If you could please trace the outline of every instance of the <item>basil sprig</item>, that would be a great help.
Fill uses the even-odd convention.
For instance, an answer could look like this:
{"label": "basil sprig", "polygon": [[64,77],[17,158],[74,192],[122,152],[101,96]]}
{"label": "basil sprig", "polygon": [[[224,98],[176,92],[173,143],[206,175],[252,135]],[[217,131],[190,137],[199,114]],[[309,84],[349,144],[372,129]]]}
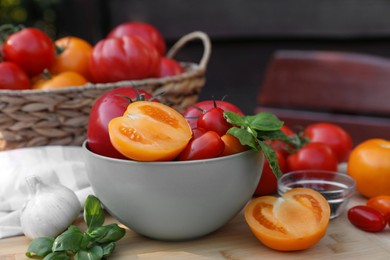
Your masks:
{"label": "basil sprig", "polygon": [[230,128],[227,133],[237,137],[242,145],[246,145],[257,151],[261,150],[269,163],[270,167],[277,178],[281,177],[282,173],[279,167],[276,154],[272,147],[265,142],[268,140],[280,140],[295,147],[299,147],[299,139],[294,137],[289,137],[279,129],[283,126],[284,122],[280,120],[272,113],[263,112],[250,116],[241,116],[233,112],[228,111],[224,111],[224,118],[235,127]]}
{"label": "basil sprig", "polygon": [[116,224],[103,225],[105,219],[104,212],[99,199],[93,195],[89,195],[86,200],[84,206],[84,220],[88,227],[86,232],[82,232],[79,228],[73,225],[69,226],[67,230],[55,238],[49,237],[40,237],[32,240],[25,255],[30,258],[48,260],[52,259],[61,260],[67,260],[71,259],[80,260],[88,259],[92,260],[105,258],[112,254],[115,248],[115,242],[119,240],[124,236],[126,231]]}

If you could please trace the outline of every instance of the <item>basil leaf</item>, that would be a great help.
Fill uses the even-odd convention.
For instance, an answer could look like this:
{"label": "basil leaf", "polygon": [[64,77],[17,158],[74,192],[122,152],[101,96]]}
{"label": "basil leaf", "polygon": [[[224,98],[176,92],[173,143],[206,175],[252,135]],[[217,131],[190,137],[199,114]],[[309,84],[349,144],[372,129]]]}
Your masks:
{"label": "basil leaf", "polygon": [[27,257],[31,258],[35,256],[44,257],[50,253],[52,252],[52,247],[54,242],[54,238],[50,237],[40,237],[32,240],[25,254]]}
{"label": "basil leaf", "polygon": [[263,141],[258,141],[259,144],[264,154],[265,158],[269,163],[270,167],[272,170],[277,179],[281,177],[283,173],[282,172],[280,169],[275,151],[267,144]]}
{"label": "basil leaf", "polygon": [[115,248],[115,243],[113,242],[109,242],[111,243],[99,245],[102,247],[103,251],[103,257],[107,257],[112,254]]}
{"label": "basil leaf", "polygon": [[89,234],[95,241],[99,243],[103,243],[114,242],[120,239],[124,236],[126,232],[125,230],[114,223],[115,224],[112,224],[100,227],[90,232]]}
{"label": "basil leaf", "polygon": [[103,225],[105,219],[104,212],[101,205],[100,200],[96,197],[92,195],[89,195],[86,200],[84,206],[84,220],[86,223],[88,227],[88,231],[92,230]]}
{"label": "basil leaf", "polygon": [[244,117],[240,116],[240,115],[230,111],[224,111],[224,117],[227,121],[228,122],[233,125],[240,126],[246,126],[245,123]]}
{"label": "basil leaf", "polygon": [[69,260],[71,259],[70,256],[69,257],[65,251],[60,251],[62,252],[53,252],[44,257],[43,260]]}
{"label": "basil leaf", "polygon": [[256,150],[258,150],[257,142],[255,136],[246,130],[241,128],[235,127],[231,127],[227,132],[227,133],[232,135],[239,139],[239,140],[242,145],[246,145]]}
{"label": "basil leaf", "polygon": [[83,234],[78,228],[74,226],[70,226],[67,230],[58,236],[55,240],[53,244],[52,250],[53,252],[64,251],[69,251],[76,252],[80,250],[83,238]]}
{"label": "basil leaf", "polygon": [[249,116],[245,117],[245,120],[249,127],[256,130],[261,131],[274,131],[278,130],[282,127],[284,123],[277,118],[274,114],[265,112],[261,112],[253,116]]}
{"label": "basil leaf", "polygon": [[96,245],[94,246],[88,250],[81,250],[75,254],[74,259],[77,260],[98,260],[102,259],[103,255],[103,250],[100,246],[96,246]]}

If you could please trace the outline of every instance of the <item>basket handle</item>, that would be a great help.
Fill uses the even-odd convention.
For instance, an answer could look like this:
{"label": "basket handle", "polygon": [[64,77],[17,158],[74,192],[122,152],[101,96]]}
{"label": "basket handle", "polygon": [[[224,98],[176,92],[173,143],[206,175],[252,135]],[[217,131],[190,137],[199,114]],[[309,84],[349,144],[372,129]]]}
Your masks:
{"label": "basket handle", "polygon": [[170,49],[166,55],[167,57],[171,58],[186,44],[190,41],[194,40],[199,39],[203,42],[204,49],[203,55],[200,61],[199,66],[202,69],[206,69],[207,64],[208,64],[211,52],[211,43],[210,39],[207,34],[201,31],[195,31],[186,35],[185,35],[176,42]]}

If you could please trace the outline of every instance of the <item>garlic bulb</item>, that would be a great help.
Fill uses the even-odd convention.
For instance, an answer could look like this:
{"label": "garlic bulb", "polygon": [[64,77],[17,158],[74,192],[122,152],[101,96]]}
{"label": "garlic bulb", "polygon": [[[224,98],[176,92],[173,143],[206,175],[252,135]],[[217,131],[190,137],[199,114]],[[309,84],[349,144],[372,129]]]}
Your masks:
{"label": "garlic bulb", "polygon": [[42,182],[39,177],[33,176],[26,180],[27,182],[31,193],[31,197],[22,210],[20,219],[23,232],[28,237],[32,239],[39,237],[46,236],[55,237],[64,231],[78,216],[82,208],[80,203],[75,193],[70,189],[62,185],[49,185]]}

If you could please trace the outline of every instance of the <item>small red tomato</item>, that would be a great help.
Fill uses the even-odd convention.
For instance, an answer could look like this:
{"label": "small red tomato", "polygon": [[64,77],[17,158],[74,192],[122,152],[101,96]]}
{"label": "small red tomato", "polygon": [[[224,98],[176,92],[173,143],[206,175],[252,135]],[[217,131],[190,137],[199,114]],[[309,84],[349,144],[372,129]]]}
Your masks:
{"label": "small red tomato", "polygon": [[195,160],[212,158],[219,157],[223,153],[224,149],[224,143],[221,138],[216,132],[212,131],[208,131],[197,138],[191,140],[184,150],[181,153],[178,157],[178,160],[182,161],[187,160]]}
{"label": "small red tomato", "polygon": [[328,123],[317,123],[308,126],[304,131],[304,136],[307,136],[310,140],[310,142],[321,142],[327,144],[333,151],[336,155],[339,162],[343,162],[347,160],[350,153],[352,149],[352,139],[350,135],[343,129],[339,126],[334,124]]}
{"label": "small red tomato", "polygon": [[40,30],[35,28],[25,28],[12,34],[7,38],[3,46],[4,57],[6,61],[14,62],[24,69],[28,75],[32,77],[42,73],[44,69],[49,69],[55,61],[55,48],[54,43],[47,34]]}
{"label": "small red tomato", "polygon": [[186,109],[183,113],[183,115],[186,119],[192,128],[196,128],[197,126],[197,120],[206,112],[211,109],[215,107],[219,107],[225,111],[230,111],[236,113],[240,115],[244,115],[242,111],[235,105],[231,103],[226,101],[210,100],[204,100],[206,101],[201,101],[193,105]]}
{"label": "small red tomato", "polygon": [[[254,196],[258,196],[271,195],[277,192],[277,179],[272,170],[267,160],[266,161],[265,159],[261,177],[258,185],[254,193]],[[283,173],[287,172],[286,171],[286,160],[281,151],[277,150],[275,151],[277,158],[279,167]]]}
{"label": "small red tomato", "polygon": [[199,137],[205,133],[207,132],[207,130],[202,128],[193,128],[192,131],[192,138],[194,139]]}
{"label": "small red tomato", "polygon": [[119,38],[125,36],[137,35],[142,38],[153,46],[154,46],[161,56],[164,56],[166,51],[166,44],[162,34],[156,27],[150,24],[143,22],[126,22],[116,26],[108,35],[107,38]]}
{"label": "small red tomato", "polygon": [[226,133],[232,126],[230,123],[228,123],[224,117],[224,110],[218,107],[214,107],[207,111],[198,119],[197,124],[198,128],[203,128],[207,130],[214,131],[216,132],[221,136],[225,135]]}
{"label": "small red tomato", "polygon": [[338,166],[337,158],[334,154],[330,147],[325,144],[313,142],[314,143],[309,143],[299,149],[296,153],[292,154],[287,157],[287,171],[308,170],[321,170],[336,171]]}
{"label": "small red tomato", "polygon": [[160,62],[160,68],[158,77],[165,77],[178,75],[184,72],[185,71],[184,69],[176,60],[164,57],[161,57]]}
{"label": "small red tomato", "polygon": [[348,210],[348,218],[351,223],[355,226],[362,230],[370,232],[379,232],[383,230],[386,226],[386,221],[384,216],[377,210],[373,208],[366,206],[362,205],[358,205],[353,207]]}
{"label": "small red tomato", "polygon": [[369,199],[366,203],[367,206],[375,209],[382,213],[385,217],[389,224],[390,226],[390,196],[386,195],[382,195],[380,196],[376,196]]}
{"label": "small red tomato", "polygon": [[0,89],[19,90],[27,89],[31,89],[31,84],[28,76],[21,67],[14,63],[10,62],[0,62]]}

